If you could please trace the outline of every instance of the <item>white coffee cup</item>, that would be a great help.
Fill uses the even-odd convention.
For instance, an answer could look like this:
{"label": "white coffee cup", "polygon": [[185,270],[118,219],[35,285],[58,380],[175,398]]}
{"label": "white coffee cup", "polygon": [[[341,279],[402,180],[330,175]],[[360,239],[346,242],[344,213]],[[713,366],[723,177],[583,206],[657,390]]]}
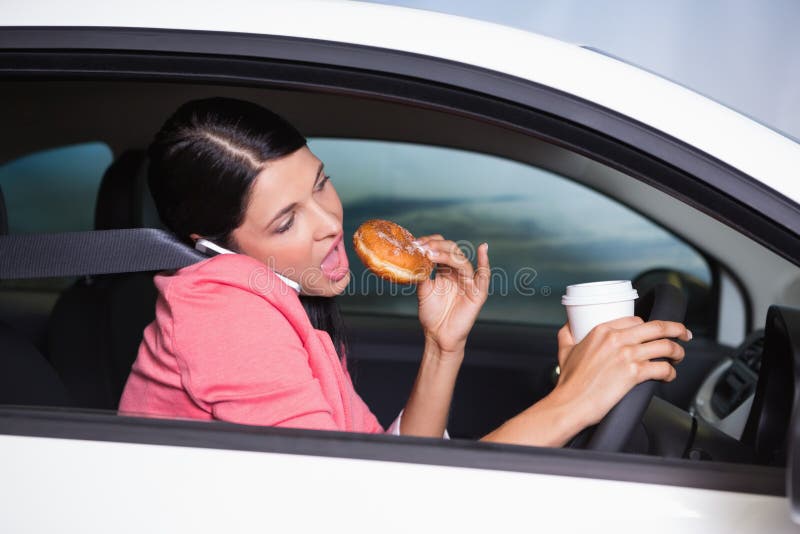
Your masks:
{"label": "white coffee cup", "polygon": [[633,316],[634,312],[634,300],[639,296],[630,281],[624,280],[587,283],[567,286],[566,293],[562,298],[562,303],[566,308],[568,320],[575,343],[579,342],[597,325],[619,318]]}

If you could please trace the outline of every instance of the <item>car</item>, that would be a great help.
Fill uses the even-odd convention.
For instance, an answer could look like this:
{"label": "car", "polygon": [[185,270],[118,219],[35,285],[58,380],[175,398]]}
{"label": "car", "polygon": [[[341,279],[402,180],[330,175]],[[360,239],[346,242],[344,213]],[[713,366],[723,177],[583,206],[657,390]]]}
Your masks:
{"label": "car", "polygon": [[[632,532],[794,532],[799,518],[795,404],[800,334],[800,144],[701,95],[595,50],[480,21],[411,9],[355,2],[213,2],[112,4],[78,0],[68,3],[10,1],[0,6],[0,106],[4,133],[0,149],[0,423],[0,496],[5,505],[0,524],[4,532],[149,530],[207,532],[270,529],[409,532],[545,529]],[[266,105],[298,127],[333,178],[345,207],[345,232],[371,217],[392,218],[419,235],[439,231],[473,256],[476,244],[487,240],[493,267],[491,294],[469,339],[448,425],[450,440],[263,427],[117,414],[116,407],[145,326],[154,318],[153,273],[192,264],[204,256],[178,242],[160,223],[147,188],[145,149],[164,119],[184,101],[207,96],[237,97]],[[476,439],[550,392],[556,378],[556,332],[566,319],[560,298],[569,283],[629,279],[643,296],[670,286],[686,300],[685,322],[695,335],[673,383],[658,385],[643,414],[618,410],[614,447],[595,447],[589,432],[562,449],[482,443]],[[341,303],[352,338],[348,361],[359,393],[386,427],[403,406],[423,351],[412,288],[387,285],[357,268]]]}

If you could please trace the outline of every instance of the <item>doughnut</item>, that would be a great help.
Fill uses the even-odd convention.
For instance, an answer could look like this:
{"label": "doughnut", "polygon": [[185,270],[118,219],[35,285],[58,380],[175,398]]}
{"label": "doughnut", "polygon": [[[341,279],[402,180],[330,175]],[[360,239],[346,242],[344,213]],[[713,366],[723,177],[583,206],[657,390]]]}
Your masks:
{"label": "doughnut", "polygon": [[365,222],[357,229],[353,236],[354,247],[361,261],[378,276],[389,281],[407,284],[416,284],[430,277],[434,264],[427,258],[422,248],[412,243],[414,237],[408,230],[393,222],[385,220],[372,219]]}

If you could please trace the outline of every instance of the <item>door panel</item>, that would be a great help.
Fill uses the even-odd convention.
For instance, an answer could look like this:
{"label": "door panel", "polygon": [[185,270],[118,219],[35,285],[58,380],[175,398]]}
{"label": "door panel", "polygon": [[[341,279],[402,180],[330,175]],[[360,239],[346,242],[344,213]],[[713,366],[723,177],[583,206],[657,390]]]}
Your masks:
{"label": "door panel", "polygon": [[[737,533],[794,532],[785,497],[685,487],[523,472],[295,454],[66,439],[0,436],[0,456],[16,459],[3,465],[5,484],[0,486],[0,495],[5,505],[0,520],[2,532],[145,532],[153,530],[210,533],[237,531],[278,531],[417,532],[512,532],[523,531],[648,533],[669,532]],[[530,464],[568,463],[530,449]],[[60,498],[47,501],[47,513],[42,513],[41,488]],[[439,447],[457,457],[462,450],[453,443]],[[388,447],[388,443],[372,443],[375,448]],[[428,450],[418,450],[422,462]],[[200,514],[197,503],[205,503]]]}

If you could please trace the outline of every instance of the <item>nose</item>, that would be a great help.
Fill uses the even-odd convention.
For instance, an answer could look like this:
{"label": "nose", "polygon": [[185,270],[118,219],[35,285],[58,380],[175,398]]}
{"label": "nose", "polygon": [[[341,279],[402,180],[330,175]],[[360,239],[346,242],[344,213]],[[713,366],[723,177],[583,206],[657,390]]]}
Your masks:
{"label": "nose", "polygon": [[342,226],[341,213],[330,209],[320,203],[312,202],[315,219],[315,230],[314,235],[315,239],[319,240],[338,235],[342,230]]}

